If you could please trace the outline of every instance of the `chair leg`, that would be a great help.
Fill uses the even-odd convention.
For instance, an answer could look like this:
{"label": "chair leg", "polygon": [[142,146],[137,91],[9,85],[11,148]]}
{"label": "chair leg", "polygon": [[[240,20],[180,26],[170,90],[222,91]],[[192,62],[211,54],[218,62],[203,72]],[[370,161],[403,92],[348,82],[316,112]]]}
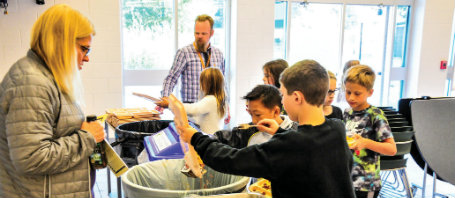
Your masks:
{"label": "chair leg", "polygon": [[415,184],[412,184],[411,187],[411,192],[413,196],[416,195],[418,189],[421,189],[421,187]]}
{"label": "chair leg", "polygon": [[399,169],[399,173],[406,192],[407,197],[409,198],[413,198],[413,194],[411,190],[411,187],[410,187],[406,171],[405,169],[401,169],[400,171]]}
{"label": "chair leg", "polygon": [[436,194],[435,196],[436,190],[436,181],[437,183],[436,177],[437,177],[435,172],[433,172],[433,190],[432,197],[435,198]]}
{"label": "chair leg", "polygon": [[428,165],[429,164],[425,163],[424,170],[423,174],[424,174],[423,178],[422,191],[422,197],[425,197],[426,181],[426,177],[427,173]]}
{"label": "chair leg", "polygon": [[382,177],[383,183],[383,188],[382,188],[380,193],[381,197],[402,197],[413,198],[414,196],[413,191],[409,183],[407,175],[405,168],[401,168],[403,169],[395,170],[389,172],[392,177],[393,175],[393,182],[391,182],[384,179],[390,176],[386,173],[382,174],[387,177],[383,178]]}

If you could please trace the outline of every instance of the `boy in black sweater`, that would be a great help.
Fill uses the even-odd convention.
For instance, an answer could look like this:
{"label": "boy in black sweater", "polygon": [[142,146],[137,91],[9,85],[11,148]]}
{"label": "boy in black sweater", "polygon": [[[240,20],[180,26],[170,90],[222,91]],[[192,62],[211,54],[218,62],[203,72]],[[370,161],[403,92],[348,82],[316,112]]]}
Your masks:
{"label": "boy in black sweater", "polygon": [[322,108],[328,89],[328,77],[327,72],[318,62],[311,60],[305,60],[297,63],[283,72],[280,79],[281,86],[280,90],[283,96],[282,102],[291,120],[297,121],[300,125],[297,130],[282,130],[274,120],[265,119],[258,122],[258,129],[275,135],[268,142],[239,149],[232,148],[193,129],[179,127],[180,136],[185,142],[190,142],[201,157],[205,164],[218,171],[231,174],[258,177],[262,177],[271,181],[273,198],[286,197],[300,197],[355,198],[350,173],[352,165],[352,156],[346,142],[344,126],[340,120],[325,118]]}

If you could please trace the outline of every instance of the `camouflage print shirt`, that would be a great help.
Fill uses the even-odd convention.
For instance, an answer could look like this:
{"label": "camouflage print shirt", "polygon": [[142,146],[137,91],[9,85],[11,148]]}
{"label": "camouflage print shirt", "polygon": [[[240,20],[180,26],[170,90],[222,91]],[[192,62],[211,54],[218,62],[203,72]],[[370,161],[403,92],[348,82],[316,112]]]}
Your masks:
{"label": "camouflage print shirt", "polygon": [[[367,138],[378,142],[382,142],[389,138],[393,138],[391,131],[386,118],[382,110],[376,107],[371,106],[366,109],[361,111],[355,111],[350,108],[346,109],[343,116],[346,126],[346,135],[351,136],[355,134],[360,134],[363,138]],[[352,172],[351,174],[355,191],[380,191],[381,183],[379,172],[380,172],[380,154],[368,149],[364,149],[353,153],[354,161]]]}

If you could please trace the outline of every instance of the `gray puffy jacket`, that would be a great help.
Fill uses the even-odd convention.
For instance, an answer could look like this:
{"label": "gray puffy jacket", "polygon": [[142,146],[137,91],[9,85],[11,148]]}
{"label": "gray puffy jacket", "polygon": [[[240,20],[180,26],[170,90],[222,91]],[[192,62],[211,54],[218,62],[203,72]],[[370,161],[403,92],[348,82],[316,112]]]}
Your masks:
{"label": "gray puffy jacket", "polygon": [[5,76],[0,85],[0,197],[91,197],[90,188],[90,170],[88,158],[95,148],[95,141],[92,135],[80,129],[84,116],[79,106],[71,101],[66,94],[62,94],[56,85],[53,76],[44,63],[33,51],[29,50],[26,57],[22,58],[13,65]]}

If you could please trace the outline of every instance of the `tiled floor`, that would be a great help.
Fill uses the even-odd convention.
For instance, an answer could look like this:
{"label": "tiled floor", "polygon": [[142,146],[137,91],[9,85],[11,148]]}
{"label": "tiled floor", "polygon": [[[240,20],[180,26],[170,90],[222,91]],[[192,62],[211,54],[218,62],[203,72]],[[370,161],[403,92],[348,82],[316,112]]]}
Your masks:
{"label": "tiled floor", "polygon": [[[408,159],[407,165],[407,169],[408,177],[410,181],[410,183],[417,184],[418,186],[422,186],[423,182],[423,175],[424,171],[418,166],[410,155],[407,155]],[[455,186],[443,181],[437,180],[436,185],[436,192],[447,196],[453,198],[455,198]],[[415,197],[421,198],[423,197],[427,198],[428,197],[432,197],[433,187],[433,178],[432,176],[427,174],[425,194],[426,195],[422,196],[422,190],[418,190]]]}
{"label": "tiled floor", "polygon": [[118,197],[117,184],[117,178],[112,174],[110,174],[111,182],[111,193],[108,193],[108,191],[107,170],[105,169],[101,169],[103,170],[97,170],[95,187],[94,188],[95,198],[105,198],[109,197],[112,198],[116,198]]}

